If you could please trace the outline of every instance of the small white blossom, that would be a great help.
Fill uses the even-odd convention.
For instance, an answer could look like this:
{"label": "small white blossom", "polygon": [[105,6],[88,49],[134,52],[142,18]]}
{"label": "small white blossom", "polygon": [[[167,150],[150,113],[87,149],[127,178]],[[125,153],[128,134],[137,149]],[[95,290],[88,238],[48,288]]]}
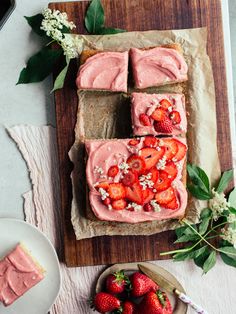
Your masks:
{"label": "small white blossom", "polygon": [[143,206],[136,204],[138,203],[131,202],[133,203],[128,204],[128,206],[126,208],[128,209],[133,207],[134,209],[134,211],[141,211],[142,207]]}
{"label": "small white blossom", "polygon": [[150,203],[152,205],[155,212],[160,212],[161,210],[160,206],[158,205],[160,204],[157,204],[156,200],[151,200]]}
{"label": "small white blossom", "polygon": [[111,204],[108,205],[108,210],[112,211],[111,210],[113,209]]}
{"label": "small white blossom", "polygon": [[161,170],[159,169],[164,170],[165,169],[166,163],[166,156],[163,156],[163,158],[159,160],[158,164],[157,165],[157,169],[158,169]]}
{"label": "small white blossom", "polygon": [[101,195],[101,199],[104,200],[108,197],[109,197],[109,194],[106,192],[107,191],[102,188],[98,188],[100,189],[98,190]]}
{"label": "small white blossom", "polygon": [[97,173],[101,175],[103,175],[104,172],[102,168],[98,166],[96,166],[95,165],[94,170],[95,175]]}
{"label": "small white blossom", "polygon": [[232,227],[229,227],[221,229],[222,234],[221,237],[223,239],[229,242],[236,248],[236,229],[230,228]]}
{"label": "small white blossom", "polygon": [[118,168],[124,172],[124,174],[128,173],[129,165],[125,162],[123,162],[119,164]]}
{"label": "small white blossom", "polygon": [[143,175],[139,177],[140,185],[141,185],[143,190],[146,190],[147,187],[152,188],[154,184],[155,183],[151,180],[152,176],[152,173],[148,173],[147,175]]}
{"label": "small white blossom", "polygon": [[227,220],[229,223],[233,223],[236,222],[236,215],[232,213],[230,213],[227,218]]}
{"label": "small white blossom", "polygon": [[214,188],[212,190],[213,198],[209,200],[209,206],[212,211],[213,215],[213,219],[216,221],[220,217],[224,210],[228,210],[229,204],[226,199],[224,194],[222,193],[220,194],[216,192]]}

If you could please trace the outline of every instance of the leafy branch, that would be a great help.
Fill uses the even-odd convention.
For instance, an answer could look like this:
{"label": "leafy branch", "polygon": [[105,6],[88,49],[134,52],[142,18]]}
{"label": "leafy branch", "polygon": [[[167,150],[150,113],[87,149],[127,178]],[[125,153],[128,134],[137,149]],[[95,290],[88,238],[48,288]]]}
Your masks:
{"label": "leafy branch", "polygon": [[[68,22],[66,13],[62,13],[56,10],[52,11],[49,9],[45,9],[42,13],[29,17],[25,16],[25,18],[32,29],[37,35],[45,39],[45,43],[44,47],[27,61],[26,67],[22,69],[17,84],[23,84],[39,82],[43,80],[52,73],[56,65],[61,64],[62,68],[54,83],[53,91],[62,88],[64,84],[71,59],[78,57],[78,43],[71,37],[66,36],[75,26],[73,22]],[[85,26],[89,34],[114,34],[122,32],[126,30],[116,28],[105,27],[105,16],[103,7],[100,0],[92,0],[87,10],[85,18]],[[55,44],[59,45],[55,50]]]}
{"label": "leafy branch", "polygon": [[174,261],[193,260],[195,264],[203,269],[203,273],[207,273],[216,263],[217,253],[219,253],[223,261],[228,265],[236,267],[236,188],[230,194],[227,201],[223,193],[227,187],[233,176],[233,171],[230,170],[223,173],[216,187],[211,188],[208,176],[203,169],[194,165],[188,164],[187,169],[189,177],[189,181],[187,186],[189,191],[196,199],[208,201],[208,207],[201,211],[199,224],[192,224],[185,219],[181,220],[182,226],[175,230],[177,238],[176,243],[191,244],[184,248],[162,253],[159,255],[166,255],[171,254]]}

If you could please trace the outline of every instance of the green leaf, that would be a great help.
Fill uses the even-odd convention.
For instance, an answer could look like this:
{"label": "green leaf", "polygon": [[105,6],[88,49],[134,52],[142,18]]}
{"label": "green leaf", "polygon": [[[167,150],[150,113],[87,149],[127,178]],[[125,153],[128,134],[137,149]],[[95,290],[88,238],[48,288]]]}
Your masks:
{"label": "green leaf", "polygon": [[209,208],[205,208],[201,211],[200,218],[202,219],[210,217],[212,217],[212,210]]}
{"label": "green leaf", "polygon": [[194,258],[194,262],[198,267],[203,268],[203,266],[208,257],[209,257],[210,253],[208,246],[205,246],[200,255],[199,255]]}
{"label": "green leaf", "polygon": [[183,243],[187,242],[191,242],[199,239],[199,236],[195,234],[196,235],[183,235],[177,239],[174,243],[180,243],[184,242]]}
{"label": "green leaf", "polygon": [[52,48],[46,46],[41,50],[30,58],[27,63],[27,66],[21,71],[19,79],[17,83],[18,84],[23,84],[35,82],[39,82],[45,79],[52,71],[56,63],[62,55],[63,51],[62,49],[50,49]]}
{"label": "green leaf", "polygon": [[233,207],[229,207],[230,214],[231,213],[233,214],[236,215],[236,209]]}
{"label": "green leaf", "polygon": [[205,275],[210,269],[211,269],[215,266],[216,262],[216,252],[214,251],[212,251],[206,260],[203,265],[203,271]]}
{"label": "green leaf", "polygon": [[221,247],[220,249],[221,253],[222,253],[235,260],[236,262],[236,249],[232,246],[224,246],[226,247]]}
{"label": "green leaf", "polygon": [[201,235],[205,234],[208,228],[211,218],[212,217],[205,217],[205,219],[204,217],[199,225],[199,232]]}
{"label": "green leaf", "polygon": [[223,253],[220,253],[220,255],[224,263],[230,266],[235,267],[236,267],[236,260]]}
{"label": "green leaf", "polygon": [[200,188],[198,186],[194,185],[187,184],[187,188],[192,195],[196,198],[200,200],[207,200],[211,199],[211,194],[207,192],[206,192]]}
{"label": "green leaf", "polygon": [[228,202],[229,200],[230,206],[231,206],[235,208],[236,208],[236,188],[234,188],[229,195]]}
{"label": "green leaf", "polygon": [[117,28],[113,28],[107,27],[109,28],[104,27],[99,30],[99,34],[105,35],[110,34],[114,34],[126,32],[126,30]]}
{"label": "green leaf", "polygon": [[217,189],[216,187],[216,192],[221,193],[226,189],[229,183],[233,177],[233,170],[231,169],[232,170],[225,171],[222,176],[220,180]]}
{"label": "green leaf", "polygon": [[56,79],[54,83],[54,86],[51,92],[52,92],[59,89],[63,88],[64,84],[64,83],[68,69],[70,61],[70,59],[68,59],[66,60],[66,64],[65,66],[59,74]]}
{"label": "green leaf", "polygon": [[181,227],[180,227],[176,229],[175,230],[176,235],[178,238],[183,235],[185,230],[190,227],[186,226],[183,226]]}
{"label": "green leaf", "polygon": [[203,253],[204,253],[205,250],[207,246],[203,246],[205,247],[198,248],[198,249],[187,252],[181,253],[176,253],[173,257],[174,261],[179,261],[188,260],[196,258]]}
{"label": "green leaf", "polygon": [[195,165],[188,164],[187,167],[188,174],[193,184],[196,185],[202,190],[209,194],[211,194],[210,191],[210,187],[209,180],[205,172],[199,167],[198,167]]}
{"label": "green leaf", "polygon": [[88,32],[92,34],[99,34],[99,32],[104,26],[105,19],[104,15],[104,11],[100,0],[92,0],[92,1],[87,10],[85,18],[85,25]]}
{"label": "green leaf", "polygon": [[42,37],[47,35],[46,34],[45,31],[44,31],[40,29],[43,18],[43,15],[41,14],[36,14],[38,15],[30,16],[31,17],[24,16],[28,23],[31,27],[33,31],[37,34]]}

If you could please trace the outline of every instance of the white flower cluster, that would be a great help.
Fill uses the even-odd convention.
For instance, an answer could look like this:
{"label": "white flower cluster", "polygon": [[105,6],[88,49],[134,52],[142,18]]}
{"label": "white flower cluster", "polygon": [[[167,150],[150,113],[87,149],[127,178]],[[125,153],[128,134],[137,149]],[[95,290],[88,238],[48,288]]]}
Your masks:
{"label": "white flower cluster", "polygon": [[64,51],[64,55],[69,59],[71,59],[77,57],[78,53],[77,42],[79,40],[74,37],[70,36],[66,36],[62,33],[62,29],[65,27],[71,30],[76,27],[74,23],[68,21],[68,17],[66,13],[65,12],[61,12],[57,10],[52,10],[48,8],[45,8],[42,13],[44,18],[42,21],[41,26],[40,28],[46,32],[47,36],[51,37],[54,40],[59,44],[60,44]]}
{"label": "white flower cluster", "polygon": [[154,184],[155,183],[151,180],[152,176],[152,173],[147,173],[149,174],[140,176],[139,181],[140,179],[140,185],[141,185],[143,190],[145,190],[148,188],[146,187],[151,188],[152,188]]}
{"label": "white flower cluster", "polygon": [[161,205],[157,204],[156,200],[151,200],[150,203],[152,205],[155,212],[160,212],[161,210],[160,206]]}
{"label": "white flower cluster", "polygon": [[212,190],[213,198],[209,200],[209,207],[212,211],[213,215],[213,219],[216,221],[222,214],[224,210],[228,210],[229,205],[230,206],[226,199],[224,194],[222,193],[220,194],[216,192],[214,188]]}
{"label": "white flower cluster", "polygon": [[123,162],[119,164],[118,168],[124,172],[124,174],[128,173],[129,165],[125,162]]}
{"label": "white flower cluster", "polygon": [[235,249],[236,247],[236,229],[234,229],[230,227],[226,227],[221,230],[222,232],[221,238],[231,243],[234,247]]}
{"label": "white flower cluster", "polygon": [[109,194],[106,192],[107,191],[102,188],[99,188],[99,192],[101,195],[101,199],[104,200],[108,197],[109,197]]}

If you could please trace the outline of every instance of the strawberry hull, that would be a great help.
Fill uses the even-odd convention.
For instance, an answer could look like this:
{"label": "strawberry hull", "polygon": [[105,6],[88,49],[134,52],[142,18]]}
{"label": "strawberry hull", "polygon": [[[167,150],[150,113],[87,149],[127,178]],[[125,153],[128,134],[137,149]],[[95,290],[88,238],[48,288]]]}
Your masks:
{"label": "strawberry hull", "polygon": [[[156,200],[155,195],[159,192],[155,187],[160,186],[159,179],[159,173],[165,172],[165,157],[160,152],[165,146],[165,139],[158,140],[157,148],[145,149],[145,138],[141,138],[138,144],[134,146],[129,144],[131,139],[107,140],[87,140],[85,144],[88,157],[86,171],[86,176],[89,189],[89,202],[92,210],[98,219],[102,220],[131,223],[137,223],[147,221],[171,219],[176,219],[184,216],[187,203],[187,192],[183,182],[182,174],[185,173],[184,167],[185,163],[185,157],[175,163],[178,173],[174,180],[169,180],[166,189],[172,186],[178,204],[178,208],[168,208],[169,198],[162,200],[160,204]],[[141,156],[144,148],[145,156],[146,168],[137,174],[136,168],[136,162],[132,170],[133,163],[129,165],[127,162],[132,155],[132,161]],[[117,166],[119,170],[115,177],[109,177],[109,169],[113,166]],[[112,202],[107,202],[110,198],[117,201],[116,206],[112,207]],[[147,203],[151,211],[146,211],[144,207]],[[187,142],[181,138],[181,142],[184,146]],[[101,182],[107,182],[103,189]],[[130,177],[130,172],[135,174]]]}

